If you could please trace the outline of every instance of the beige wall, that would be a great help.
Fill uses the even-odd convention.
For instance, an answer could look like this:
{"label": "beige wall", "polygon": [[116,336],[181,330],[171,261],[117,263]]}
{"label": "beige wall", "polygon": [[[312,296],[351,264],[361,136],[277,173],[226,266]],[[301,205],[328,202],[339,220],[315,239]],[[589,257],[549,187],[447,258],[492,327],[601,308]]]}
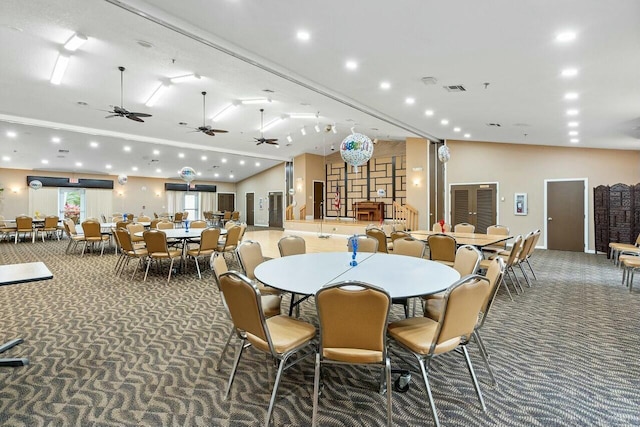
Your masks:
{"label": "beige wall", "polygon": [[[285,164],[282,163],[236,184],[236,208],[241,214],[241,221],[246,221],[246,194],[254,192],[254,223],[258,226],[268,226],[269,222],[269,209],[268,198],[269,192],[282,192],[283,196],[283,224],[286,200],[285,177]],[[260,199],[262,199],[262,210],[260,207]]]}
{"label": "beige wall", "polygon": [[302,206],[306,205],[306,214],[308,218],[313,218],[313,181],[320,181],[325,183],[325,160],[323,156],[311,154],[303,154],[294,158],[294,188],[295,190],[294,199],[296,203],[294,210],[295,219],[305,219],[300,217],[300,210]]}
{"label": "beige wall", "polygon": [[[588,251],[594,251],[593,210],[593,188],[599,185],[610,185],[620,182],[628,184],[634,184],[640,181],[640,151],[611,150],[568,147],[539,146],[468,141],[447,141],[451,154],[451,160],[446,164],[447,202],[446,211],[450,222],[449,189],[451,184],[498,182],[498,223],[509,226],[512,234],[525,234],[538,228],[542,230],[543,234],[538,245],[543,246],[545,228],[544,195],[545,179],[587,179],[588,207]],[[528,216],[514,216],[514,196],[515,192],[528,194]]]}
{"label": "beige wall", "polygon": [[418,221],[419,229],[430,229],[429,220],[429,176],[428,171],[429,163],[429,141],[421,138],[407,138],[406,143],[406,163],[407,185],[407,203],[415,208],[419,211]]}
{"label": "beige wall", "polygon": [[[155,212],[159,213],[167,211],[167,198],[164,188],[164,182],[185,183],[180,180],[163,179],[128,176],[128,182],[124,185],[118,184],[116,175],[110,175],[73,174],[73,178],[114,180],[114,190],[105,190],[112,196],[111,205],[114,212],[129,212],[137,215],[143,212],[151,216]],[[0,214],[9,219],[21,214],[33,215],[35,213],[30,211],[29,194],[33,193],[32,197],[37,197],[38,191],[31,190],[27,185],[26,176],[31,175],[57,177],[70,177],[70,173],[9,169],[2,168],[0,172],[0,186],[5,189],[0,197]],[[232,183],[198,182],[205,184],[216,184],[218,192],[235,192],[236,186]],[[98,216],[103,213],[109,217],[112,212],[87,212],[87,214]],[[46,214],[53,214],[56,212],[42,212]],[[15,194],[12,189],[18,189]]]}

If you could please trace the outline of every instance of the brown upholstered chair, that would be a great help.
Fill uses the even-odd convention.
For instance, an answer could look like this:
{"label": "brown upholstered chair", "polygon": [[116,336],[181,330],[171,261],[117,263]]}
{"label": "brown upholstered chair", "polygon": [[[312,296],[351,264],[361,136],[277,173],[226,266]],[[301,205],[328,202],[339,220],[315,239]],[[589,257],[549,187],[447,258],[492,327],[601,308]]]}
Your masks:
{"label": "brown upholstered chair", "polygon": [[[534,280],[537,280],[537,278],[530,262],[530,259],[535,250],[537,244],[541,235],[541,231],[538,229],[533,232],[533,240],[526,253],[523,250],[519,256],[520,262],[520,268],[523,269],[522,264],[526,263],[530,270],[533,276]],[[638,248],[637,253],[640,254],[640,248]]]}
{"label": "brown upholstered chair", "polygon": [[164,259],[170,259],[170,264],[167,283],[168,281],[169,283],[172,273],[173,266],[175,259],[181,259],[182,255],[182,251],[179,249],[169,249],[167,241],[166,234],[160,230],[146,230],[143,234],[148,254],[150,259],[145,272],[144,281],[146,280],[151,262],[155,260],[158,268],[161,272],[161,261]]}
{"label": "brown upholstered chair", "polygon": [[163,220],[155,224],[157,225],[154,227],[159,230],[167,229],[171,229],[175,228],[175,226],[173,222]]}
{"label": "brown upholstered chair", "polygon": [[176,212],[174,215],[173,222],[178,228],[181,227],[182,227],[183,221],[183,213],[181,212]]}
{"label": "brown upholstered chair", "polygon": [[457,243],[454,237],[444,234],[434,234],[429,236],[428,237],[427,241],[429,248],[429,259],[440,262],[444,264],[452,267],[455,261]]}
{"label": "brown upholstered chair", "polygon": [[220,236],[220,229],[216,228],[208,228],[203,230],[200,237],[200,242],[197,247],[189,249],[186,253],[187,257],[193,258],[197,270],[198,276],[201,280],[201,273],[198,261],[200,257],[211,257],[217,248],[219,236]]}
{"label": "brown upholstered chair", "polygon": [[[420,258],[424,258],[426,250],[426,243],[420,240],[409,237],[398,239],[395,240],[393,255],[399,255],[410,256]],[[394,298],[392,302],[395,304],[402,305],[404,310],[405,316],[407,319],[409,316],[409,298]],[[413,300],[413,312],[415,315],[415,303],[416,299]]]}
{"label": "brown upholstered chair", "polygon": [[233,211],[231,214],[230,220],[235,222],[239,221],[240,213],[239,211]]}
{"label": "brown upholstered chair", "polygon": [[264,261],[264,257],[259,242],[247,240],[238,245],[237,250],[236,250],[238,259],[245,275],[257,285],[262,295],[263,294],[270,294],[277,295],[282,293],[279,290],[265,285],[259,282],[256,278],[254,272],[256,267]]}
{"label": "brown upholstered chair", "polygon": [[235,225],[228,230],[226,235],[223,236],[221,241],[218,242],[217,251],[225,253],[234,253],[239,243],[239,237],[241,232],[241,228],[239,225]]}
{"label": "brown upholstered chair", "polygon": [[220,286],[229,310],[239,342],[234,363],[226,390],[225,399],[228,397],[243,351],[246,347],[250,346],[271,356],[279,362],[274,385],[265,421],[265,426],[269,425],[281,377],[284,370],[296,364],[314,353],[314,339],[317,331],[314,326],[308,323],[282,315],[266,318],[261,308],[260,291],[247,277],[235,272],[228,272],[221,276]]}
{"label": "brown upholstered chair", "polygon": [[407,238],[407,237],[411,238],[411,236],[408,232],[400,230],[394,230],[390,235],[390,239],[392,244],[395,245],[395,241],[398,239]]}
{"label": "brown upholstered chair", "polygon": [[640,232],[636,239],[634,244],[630,244],[617,242],[610,242],[609,245],[610,251],[610,255],[615,264],[618,264],[618,259],[620,252],[625,251],[632,251],[630,252],[640,251]]}
{"label": "brown upholstered chair", "polygon": [[157,228],[157,224],[163,221],[161,218],[154,218],[150,223],[150,229],[155,229]]}
{"label": "brown upholstered chair", "polygon": [[223,216],[221,220],[222,220],[223,225],[227,223],[227,221],[231,220],[231,211],[224,211]]}
{"label": "brown upholstered chair", "polygon": [[[486,234],[490,235],[503,236],[509,236],[509,229],[508,227],[496,224],[491,226],[487,227]],[[482,252],[489,255],[497,253],[506,250],[506,239],[505,241],[494,245],[490,245],[482,247]]]}
{"label": "brown upholstered chair", "polygon": [[453,231],[457,233],[474,233],[475,231],[475,226],[471,224],[467,223],[459,223],[454,226],[454,227]]}
{"label": "brown upholstered chair", "polygon": [[322,288],[315,295],[320,334],[320,341],[315,363],[312,426],[316,426],[321,372],[323,364],[347,364],[373,366],[378,365],[382,370],[386,379],[387,409],[387,425],[392,426],[392,402],[391,369],[387,348],[386,329],[391,302],[389,294],[384,290],[371,285],[355,281],[347,281]]}
{"label": "brown upholstered chair", "polygon": [[[508,256],[500,256],[505,263],[505,276],[509,278],[517,294],[519,294],[518,287],[523,291],[522,285],[521,286],[513,268],[517,260],[523,244],[523,240],[522,235],[518,235],[515,239]],[[489,267],[491,260],[481,260],[480,265],[480,269],[486,270]],[[502,282],[510,297],[513,300],[511,293],[507,285],[505,279]],[[510,275],[513,274],[513,277]]]}
{"label": "brown upholstered chair", "polygon": [[462,277],[469,274],[474,274],[477,272],[482,256],[481,252],[473,246],[469,245],[462,245],[457,250],[453,267],[460,275]]}
{"label": "brown upholstered chair", "polygon": [[42,228],[37,230],[41,235],[43,243],[44,239],[46,233],[49,233],[50,237],[53,233],[59,242],[60,238],[58,224],[59,220],[59,216],[46,216],[45,221]]}
{"label": "brown upholstered chair", "polygon": [[75,223],[72,219],[68,218],[63,221],[63,223],[65,232],[70,240],[65,252],[67,255],[73,245],[74,252],[79,243],[84,241],[84,235],[78,233],[76,229]]}
{"label": "brown upholstered chair", "polygon": [[189,223],[189,227],[192,228],[207,228],[207,222],[203,220],[194,220]]}
{"label": "brown upholstered chair", "polygon": [[32,243],[35,242],[35,234],[36,232],[33,226],[33,218],[23,215],[16,217],[16,226],[15,239],[14,244],[17,244],[18,238],[21,232],[26,239],[26,234],[30,234],[32,238]]}
{"label": "brown upholstered chair", "polygon": [[139,222],[150,222],[151,220],[150,216],[142,215],[137,218],[138,223]]}
{"label": "brown upholstered chair", "polygon": [[440,425],[428,378],[431,359],[436,356],[450,352],[458,348],[462,349],[482,410],[486,413],[486,408],[478,382],[476,378],[468,351],[466,346],[477,325],[480,311],[487,297],[490,293],[490,284],[488,279],[477,275],[471,275],[462,278],[451,286],[446,292],[443,301],[443,311],[438,322],[428,317],[415,317],[394,322],[388,326],[388,335],[403,348],[408,351],[417,359],[424,382],[433,418],[436,426]]}
{"label": "brown upholstered chair", "polygon": [[[385,233],[381,229],[377,228],[368,228],[366,231],[366,235],[370,237],[374,238],[378,241],[377,252],[388,253],[387,241],[387,237]],[[357,249],[360,250],[360,248]]]}
{"label": "brown upholstered chair", "polygon": [[[434,232],[441,233],[446,233],[451,231],[451,225],[447,223],[446,223],[442,226],[438,223],[434,223],[432,227],[432,231]],[[444,230],[442,229],[444,226]]]}
{"label": "brown upholstered chair", "polygon": [[278,246],[279,252],[281,257],[302,254],[306,254],[306,242],[302,237],[298,236],[285,236],[278,241]]}
{"label": "brown upholstered chair", "polygon": [[100,224],[99,222],[91,220],[86,220],[81,225],[83,230],[84,238],[84,244],[81,256],[83,256],[85,252],[88,245],[92,246],[96,243],[101,243],[101,256],[103,255],[104,251],[105,242],[110,240],[110,236],[107,234],[102,234]]}
{"label": "brown upholstered chair", "polygon": [[130,235],[130,238],[133,244],[139,246],[144,246],[144,236],[136,236],[135,233],[142,233],[145,231],[145,227],[139,223],[126,223],[126,228]]}
{"label": "brown upholstered chair", "polygon": [[[365,235],[357,235],[356,237],[358,240],[358,245],[357,252],[368,253],[374,253],[378,251],[378,239]],[[352,240],[353,236],[348,238],[347,243],[347,251],[352,252],[353,251],[352,244]]]}
{"label": "brown upholstered chair", "polygon": [[[130,233],[127,229],[122,228],[116,229],[114,233],[121,250],[121,259],[119,259],[116,268],[117,275],[121,275],[131,259],[137,259],[138,262],[131,276],[132,281],[138,269],[143,267],[144,263],[148,256],[147,248],[135,247]],[[119,273],[118,274],[118,266],[119,267]]]}
{"label": "brown upholstered chair", "polygon": [[618,261],[623,269],[623,273],[622,280],[623,284],[629,288],[629,293],[633,292],[632,291],[633,283],[635,272],[636,270],[640,269],[640,256],[636,255],[629,255],[621,254]]}

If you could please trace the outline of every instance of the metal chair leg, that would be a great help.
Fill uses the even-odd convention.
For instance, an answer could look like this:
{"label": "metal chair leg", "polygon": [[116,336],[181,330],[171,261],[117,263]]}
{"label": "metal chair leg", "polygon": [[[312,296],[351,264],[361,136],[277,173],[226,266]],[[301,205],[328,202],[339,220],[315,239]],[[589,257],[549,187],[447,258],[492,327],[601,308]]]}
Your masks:
{"label": "metal chair leg", "polygon": [[230,376],[225,394],[225,401],[228,397],[228,395],[234,379],[236,372],[242,353],[244,349],[244,343],[245,339],[241,340],[236,351],[236,355]]}
{"label": "metal chair leg", "polygon": [[470,375],[471,375],[478,398],[481,404],[482,409],[486,414],[486,407],[482,395],[472,364],[468,352],[466,345],[463,345],[462,347],[465,358]]}
{"label": "metal chair leg", "polygon": [[480,352],[482,358],[491,379],[491,385],[497,385],[493,371],[489,363],[489,356],[487,352],[483,342],[480,336],[477,331],[473,331],[473,335],[478,345]]}
{"label": "metal chair leg", "polygon": [[530,269],[532,274],[534,278],[534,280],[538,280],[536,275],[528,258],[525,259],[525,260]]}
{"label": "metal chair leg", "polygon": [[216,366],[215,370],[218,371],[220,370],[223,359],[229,346],[232,339],[235,335],[235,331],[233,327],[232,327],[231,331],[227,340],[224,347],[223,347],[222,351],[219,356],[217,365]]}
{"label": "metal chair leg", "polygon": [[264,426],[267,427],[269,426],[274,404],[282,374],[287,362],[288,357],[284,357],[286,358],[281,359],[279,364],[273,389],[265,422]]}
{"label": "metal chair leg", "polygon": [[522,263],[521,261],[518,265],[526,281],[528,287],[531,288],[531,284],[528,276],[522,265]]}
{"label": "metal chair leg", "polygon": [[321,369],[320,354],[316,352],[314,382],[313,400],[312,423],[312,427],[315,427],[317,422],[317,413],[319,397],[319,390]]}
{"label": "metal chair leg", "polygon": [[431,391],[428,379],[428,368],[429,370],[428,361],[427,361],[426,365],[424,359],[418,358],[420,368],[423,378],[426,390],[428,397],[431,410],[434,421],[435,427],[440,427],[439,419],[437,413],[434,400],[433,401],[433,396]]}

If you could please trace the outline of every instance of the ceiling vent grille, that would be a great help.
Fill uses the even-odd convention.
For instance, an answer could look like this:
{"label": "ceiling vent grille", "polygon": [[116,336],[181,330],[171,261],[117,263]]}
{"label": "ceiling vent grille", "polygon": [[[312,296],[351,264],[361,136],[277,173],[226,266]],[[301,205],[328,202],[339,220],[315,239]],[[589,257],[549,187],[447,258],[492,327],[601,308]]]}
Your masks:
{"label": "ceiling vent grille", "polygon": [[69,150],[64,149],[60,149],[59,148],[58,153],[69,153]]}
{"label": "ceiling vent grille", "polygon": [[446,85],[442,87],[449,92],[463,92],[467,91],[465,87],[462,85]]}
{"label": "ceiling vent grille", "polygon": [[492,127],[501,127],[501,124],[497,123],[486,123],[487,126]]}

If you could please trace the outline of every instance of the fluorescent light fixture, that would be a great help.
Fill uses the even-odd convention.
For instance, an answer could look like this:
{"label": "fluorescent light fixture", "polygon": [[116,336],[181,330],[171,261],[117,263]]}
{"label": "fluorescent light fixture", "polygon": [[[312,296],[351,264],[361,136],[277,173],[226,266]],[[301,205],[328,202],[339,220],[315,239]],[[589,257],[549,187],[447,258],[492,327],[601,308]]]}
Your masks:
{"label": "fluorescent light fixture", "polygon": [[212,117],[210,121],[215,122],[219,121],[225,116],[234,110],[239,106],[239,102],[232,102],[226,106]]}
{"label": "fluorescent light fixture", "polygon": [[62,80],[70,59],[70,57],[64,54],[59,53],[58,57],[51,76],[50,81],[52,84],[59,85]]}
{"label": "fluorescent light fixture", "polygon": [[467,133],[465,134],[464,135],[465,138],[470,138],[471,136],[471,134]]}
{"label": "fluorescent light fixture", "polygon": [[17,134],[15,131],[7,131],[6,134],[7,137],[14,138],[18,135]]}
{"label": "fluorescent light fixture", "polygon": [[297,32],[296,36],[298,39],[302,41],[306,41],[310,40],[310,33],[307,31],[305,30],[301,30]]}
{"label": "fluorescent light fixture", "polygon": [[574,92],[570,92],[565,94],[564,97],[565,100],[575,100],[579,98],[579,94]]}
{"label": "fluorescent light fixture", "polygon": [[566,114],[570,116],[575,116],[579,114],[579,110],[575,109],[571,109],[567,110]]}
{"label": "fluorescent light fixture", "polygon": [[177,83],[175,84],[181,83],[200,80],[201,76],[195,73],[184,75],[171,78],[170,79],[171,83]]}
{"label": "fluorescent light fixture", "polygon": [[573,77],[577,75],[578,74],[578,70],[574,68],[566,68],[568,69],[564,69],[561,71],[561,75],[564,77]]}
{"label": "fluorescent light fixture", "polygon": [[406,104],[411,105],[415,104],[415,98],[409,97],[408,96],[405,100],[405,102]]}
{"label": "fluorescent light fixture", "polygon": [[290,113],[289,112],[288,117],[292,119],[313,119],[317,118],[317,115],[313,113]]}
{"label": "fluorescent light fixture", "polygon": [[577,127],[579,126],[579,122],[575,121],[571,121],[573,122],[568,122],[568,127]]}
{"label": "fluorescent light fixture", "polygon": [[575,40],[576,36],[576,33],[571,31],[560,32],[556,37],[556,41],[561,42],[567,42]]}
{"label": "fluorescent light fixture", "polygon": [[305,136],[306,134],[306,130],[304,126],[300,129],[302,135]]}
{"label": "fluorescent light fixture", "polygon": [[432,116],[434,115],[434,111],[432,110],[426,110],[425,113],[426,116]]}
{"label": "fluorescent light fixture", "polygon": [[318,133],[320,132],[320,128],[319,124],[316,124],[314,127],[315,131]]}
{"label": "fluorescent light fixture", "polygon": [[292,143],[293,141],[293,139],[289,133],[286,138],[289,143]]}
{"label": "fluorescent light fixture", "polygon": [[386,81],[384,81],[380,83],[380,88],[384,90],[389,90],[391,88],[391,84],[388,82]]}
{"label": "fluorescent light fixture", "polygon": [[81,46],[88,40],[86,36],[80,33],[76,33],[71,36],[71,38],[64,44],[64,48],[69,51],[75,51]]}
{"label": "fluorescent light fixture", "polygon": [[158,100],[159,100],[169,87],[169,86],[163,83],[160,83],[160,84],[152,94],[146,102],[145,104],[147,107],[151,107],[155,105]]}
{"label": "fluorescent light fixture", "polygon": [[258,98],[254,99],[249,99],[239,100],[240,103],[244,105],[248,105],[265,104],[270,103],[273,101],[269,98]]}
{"label": "fluorescent light fixture", "polygon": [[258,129],[262,132],[264,132],[270,129],[271,129],[281,123],[286,117],[287,116],[281,116],[275,118],[269,122],[264,125],[261,129]]}
{"label": "fluorescent light fixture", "polygon": [[345,64],[346,68],[350,70],[355,70],[358,68],[358,64],[356,61],[352,60],[348,60]]}
{"label": "fluorescent light fixture", "polygon": [[449,120],[447,119],[443,119],[439,122],[443,125],[447,125],[449,124]]}

